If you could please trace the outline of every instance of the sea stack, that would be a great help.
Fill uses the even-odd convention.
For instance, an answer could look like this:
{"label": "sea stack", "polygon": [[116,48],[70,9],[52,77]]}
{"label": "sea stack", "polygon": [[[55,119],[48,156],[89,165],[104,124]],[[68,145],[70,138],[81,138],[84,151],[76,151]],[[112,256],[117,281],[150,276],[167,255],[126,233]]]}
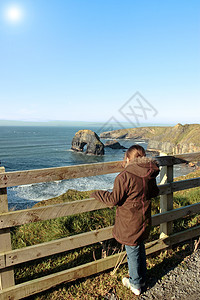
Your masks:
{"label": "sea stack", "polygon": [[104,146],[107,147],[111,148],[112,149],[128,149],[122,145],[116,140],[110,140],[106,142]]}
{"label": "sea stack", "polygon": [[91,130],[79,130],[75,135],[72,140],[72,145],[71,149],[78,152],[83,152],[85,144],[87,147],[85,153],[85,154],[100,155],[104,155],[104,144],[100,141],[99,137],[96,133]]}

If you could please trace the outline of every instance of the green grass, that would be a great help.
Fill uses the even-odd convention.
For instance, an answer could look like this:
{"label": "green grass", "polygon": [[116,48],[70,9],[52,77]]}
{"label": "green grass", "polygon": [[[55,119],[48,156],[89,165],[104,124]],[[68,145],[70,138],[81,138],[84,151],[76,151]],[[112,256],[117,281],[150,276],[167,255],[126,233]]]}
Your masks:
{"label": "green grass", "polygon": [[[106,208],[98,211],[89,212],[77,215],[24,225],[12,229],[12,247],[15,249],[53,240],[113,225],[115,217],[115,209]],[[123,276],[127,275],[127,265],[122,265],[113,277],[111,276],[110,271],[73,282],[61,285],[55,288],[30,298],[32,299],[103,299],[110,289],[114,288],[117,294],[120,299],[133,299],[132,293],[121,285],[121,280]],[[19,266],[15,267],[15,274],[16,284],[74,267],[94,260],[94,256],[97,259],[101,258],[102,248],[101,243],[96,244],[71,251],[30,262],[25,263]],[[184,243],[166,251],[156,254],[151,255],[147,260],[149,285],[156,279],[164,277],[165,272],[170,268],[182,262],[185,256],[191,253],[192,249],[192,240],[188,243]],[[200,196],[200,188],[196,188],[188,190],[176,192],[174,196],[174,208],[175,208],[199,202]],[[56,198],[41,202],[39,205],[46,205],[69,201],[80,199],[89,198],[91,192],[80,192],[70,189],[67,193]],[[173,232],[177,232],[200,224],[200,215],[195,215],[174,221]],[[121,247],[114,239],[107,241],[107,246],[109,245],[108,255],[119,252]],[[152,200],[152,214],[159,213],[159,197]],[[159,236],[159,226],[152,228],[149,240],[157,239]],[[187,178],[200,176],[200,170],[187,176]]]}

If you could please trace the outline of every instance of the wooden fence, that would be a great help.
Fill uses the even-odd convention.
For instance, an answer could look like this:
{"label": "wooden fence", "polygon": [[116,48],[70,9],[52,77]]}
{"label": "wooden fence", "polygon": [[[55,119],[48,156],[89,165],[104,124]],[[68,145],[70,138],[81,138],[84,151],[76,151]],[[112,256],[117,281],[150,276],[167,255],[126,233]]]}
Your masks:
{"label": "wooden fence", "polygon": [[[65,203],[16,211],[8,212],[7,187],[75,178],[85,177],[120,172],[122,169],[121,162],[116,162],[98,163],[45,169],[11,172],[6,172],[2,166],[0,169],[0,299],[20,299],[41,292],[61,283],[71,281],[107,270],[115,266],[120,254],[117,254],[69,269],[23,283],[15,285],[14,274],[14,266],[18,265],[22,263],[45,257],[99,242],[112,238],[112,226],[40,244],[19,249],[12,250],[11,246],[10,227],[56,218],[105,208],[104,204],[97,201],[93,198]],[[200,161],[200,152],[169,156],[160,156],[156,158],[161,168],[161,182],[159,186],[160,192],[160,213],[152,216],[152,226],[160,225],[161,234],[159,239],[145,245],[147,255],[167,248],[173,245],[200,235],[200,226],[195,227],[175,234],[171,234],[172,226],[172,222],[177,219],[200,212],[200,202],[195,204],[179,208],[173,210],[173,192],[200,186],[200,178],[196,178],[173,182],[173,165],[194,161]]]}

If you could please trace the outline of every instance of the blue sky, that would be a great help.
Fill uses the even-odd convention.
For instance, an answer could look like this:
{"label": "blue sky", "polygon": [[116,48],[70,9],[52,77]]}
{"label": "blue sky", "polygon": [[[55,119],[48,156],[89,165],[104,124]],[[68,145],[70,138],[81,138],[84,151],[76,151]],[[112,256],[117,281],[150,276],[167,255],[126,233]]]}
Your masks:
{"label": "blue sky", "polygon": [[[0,120],[46,121],[53,120],[105,122],[111,118],[120,122],[124,122],[131,118],[134,122],[154,124],[199,123],[200,101],[200,0],[170,0],[166,1],[154,0],[46,0],[0,0],[0,100],[1,104],[0,115]],[[18,16],[8,13],[12,7],[18,7]],[[131,98],[137,91],[143,98]],[[139,104],[146,107],[146,113],[138,108]],[[134,114],[128,113],[130,108]],[[127,109],[125,114],[122,109]]]}

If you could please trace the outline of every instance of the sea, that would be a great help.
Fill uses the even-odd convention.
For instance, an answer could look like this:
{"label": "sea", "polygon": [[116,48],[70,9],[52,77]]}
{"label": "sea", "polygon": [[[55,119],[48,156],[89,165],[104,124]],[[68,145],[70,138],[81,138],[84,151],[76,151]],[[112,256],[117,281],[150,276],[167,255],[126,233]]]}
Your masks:
{"label": "sea", "polygon": [[[99,134],[101,133],[102,123],[84,123],[86,124],[63,126],[0,126],[0,166],[5,167],[6,172],[66,166],[123,160],[124,154],[126,150],[122,149],[117,149],[105,148],[105,155],[101,156],[85,155],[85,147],[83,153],[78,153],[71,150],[71,143],[74,136],[77,131],[83,129],[89,129]],[[64,193],[69,189],[73,189],[81,191],[85,191],[97,189],[112,190],[114,180],[117,174],[109,174],[105,175],[95,176],[68,180],[11,187],[7,189],[8,197],[8,202],[9,210],[17,210],[30,208],[39,201],[49,199],[60,195]],[[120,144],[127,148],[134,144],[140,144],[147,150],[147,142],[140,140],[133,140],[119,139]],[[178,165],[173,168],[175,176],[185,175],[192,171],[191,167],[184,165]],[[111,129],[119,129],[118,124]],[[100,140],[105,143],[105,138]]]}

